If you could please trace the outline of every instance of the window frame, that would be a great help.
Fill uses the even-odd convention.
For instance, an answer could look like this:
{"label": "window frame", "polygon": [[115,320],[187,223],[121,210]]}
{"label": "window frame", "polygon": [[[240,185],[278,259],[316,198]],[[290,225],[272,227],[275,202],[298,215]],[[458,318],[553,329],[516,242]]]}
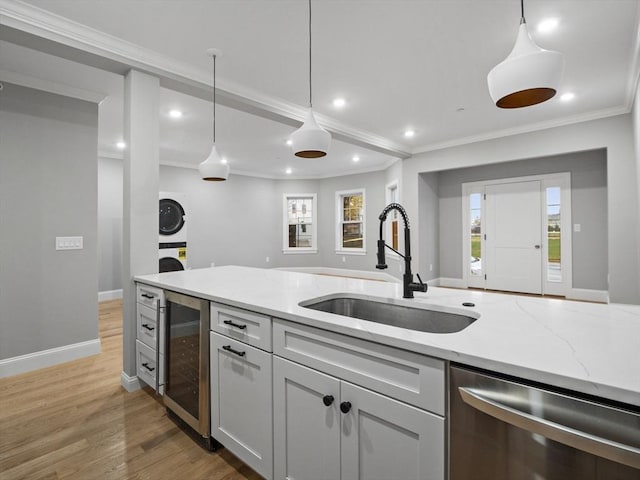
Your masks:
{"label": "window frame", "polygon": [[[388,218],[384,225],[385,242],[391,246],[399,251],[403,248],[400,244],[404,225],[397,210],[393,210],[390,214],[391,218]],[[398,178],[385,185],[385,206],[393,202],[401,204],[400,188]],[[397,223],[397,246],[394,247],[393,240],[392,226],[394,221]],[[386,250],[388,257],[395,260],[400,260],[401,258],[398,254],[391,250]],[[392,197],[392,193],[395,189],[395,201]]]}
{"label": "window frame", "polygon": [[[366,255],[366,195],[365,188],[353,188],[355,189],[344,190],[335,192],[335,253],[341,255]],[[352,196],[354,195],[362,195],[362,218],[361,222],[355,222],[351,221],[345,222],[343,219],[343,212],[342,199],[347,196]],[[362,223],[362,241],[363,247],[359,248],[343,248],[343,223]]]}
{"label": "window frame", "polygon": [[[317,224],[317,193],[285,193],[283,196],[283,224],[282,228],[283,238],[283,254],[314,254],[318,253]],[[289,226],[288,205],[291,199],[312,199],[312,222],[311,227],[312,247],[289,247]]]}

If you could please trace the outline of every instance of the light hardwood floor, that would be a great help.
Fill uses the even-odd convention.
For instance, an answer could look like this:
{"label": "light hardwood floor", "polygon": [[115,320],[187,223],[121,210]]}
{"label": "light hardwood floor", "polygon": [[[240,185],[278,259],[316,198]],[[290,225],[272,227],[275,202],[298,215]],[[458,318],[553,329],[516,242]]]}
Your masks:
{"label": "light hardwood floor", "polygon": [[121,301],[102,302],[99,307],[99,326],[102,349],[100,354],[60,365],[0,380],[0,480],[37,479],[119,480],[123,479],[260,480],[259,476],[226,450],[211,453],[200,447],[168,418],[164,407],[150,389],[129,393],[120,386],[120,375],[122,368],[122,328]]}

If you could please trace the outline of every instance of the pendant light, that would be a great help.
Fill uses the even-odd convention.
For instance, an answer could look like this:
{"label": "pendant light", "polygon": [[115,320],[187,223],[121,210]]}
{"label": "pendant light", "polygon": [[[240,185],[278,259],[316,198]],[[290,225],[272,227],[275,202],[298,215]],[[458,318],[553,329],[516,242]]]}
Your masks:
{"label": "pendant light", "polygon": [[524,0],[521,0],[521,19],[517,38],[513,49],[507,58],[490,71],[487,78],[490,95],[497,106],[501,108],[518,108],[530,106],[549,100],[556,94],[562,78],[564,67],[564,58],[561,53],[540,48],[532,39],[527,28],[524,13]]}
{"label": "pendant light", "polygon": [[204,161],[199,164],[199,172],[203,180],[210,181],[223,181],[227,180],[229,173],[229,168],[228,164],[224,163],[217,150],[216,143],[216,58],[219,53],[216,49],[208,49],[207,54],[212,57],[213,61],[213,145],[210,154]]}
{"label": "pendant light", "polygon": [[318,125],[314,116],[312,109],[312,60],[311,51],[312,47],[311,36],[311,0],[308,0],[309,20],[308,30],[309,32],[309,107],[306,113],[303,125],[297,130],[291,134],[290,138],[293,151],[296,156],[304,158],[317,158],[325,156],[328,151],[331,138],[330,133]]}

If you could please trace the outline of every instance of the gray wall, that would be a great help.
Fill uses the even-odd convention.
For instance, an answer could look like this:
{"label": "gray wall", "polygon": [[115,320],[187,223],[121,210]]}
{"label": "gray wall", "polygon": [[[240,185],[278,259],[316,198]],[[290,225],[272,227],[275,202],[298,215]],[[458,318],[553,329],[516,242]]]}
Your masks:
{"label": "gray wall", "polygon": [[[462,278],[462,199],[461,195],[463,183],[497,179],[565,172],[571,172],[571,187],[572,223],[581,224],[581,232],[572,232],[573,288],[607,290],[607,275],[608,271],[607,254],[607,198],[606,153],[603,149],[542,158],[446,171],[438,173],[439,209],[440,276],[450,278]],[[421,199],[421,209],[425,205]]]}
{"label": "gray wall", "polygon": [[[534,158],[540,158],[590,150],[607,149],[607,251],[609,274],[609,295],[611,302],[620,303],[640,304],[640,273],[637,260],[640,248],[640,228],[638,228],[639,188],[632,116],[627,114],[509,136],[416,154],[403,162],[403,202],[408,208],[419,209],[419,174]],[[416,242],[420,241],[417,237],[422,228],[412,228],[412,234]],[[421,250],[414,253],[419,264],[423,262]]]}
{"label": "gray wall", "polygon": [[418,188],[419,204],[419,220],[417,223],[419,230],[419,236],[420,242],[417,249],[420,253],[419,259],[418,270],[424,281],[440,277],[441,268],[440,249],[440,227],[449,228],[451,222],[447,221],[443,227],[440,221],[439,196],[438,173],[424,173],[419,176]]}
{"label": "gray wall", "polygon": [[[160,166],[160,191],[187,193],[188,198],[187,203],[188,266],[192,268],[209,267],[212,262],[217,266],[230,264],[263,267],[277,266],[274,261],[281,243],[281,200],[278,196],[273,180],[236,175],[231,174],[226,182],[206,182],[201,180],[197,170],[164,166]],[[266,262],[266,257],[270,257],[270,262]]]}
{"label": "gray wall", "polygon": [[[98,105],[6,83],[0,95],[0,230],[2,234],[0,253],[0,360],[98,338],[96,291],[98,275],[97,260],[97,160]],[[55,236],[84,236],[84,250],[55,251]]]}
{"label": "gray wall", "polygon": [[98,282],[98,290],[102,292],[120,289],[122,284],[122,232],[123,210],[123,160],[100,157],[98,161],[98,268],[99,275]]}
{"label": "gray wall", "polygon": [[[376,263],[376,244],[379,222],[377,217],[384,206],[385,186],[391,179],[389,170],[332,178],[307,180],[277,180],[251,177],[231,174],[226,182],[216,183],[202,182],[196,170],[174,167],[160,166],[160,191],[187,193],[188,225],[188,267],[195,268],[233,264],[260,267],[315,267],[319,266],[373,271]],[[122,257],[121,249],[122,199],[122,160],[99,158],[99,227],[100,260],[99,291],[117,290],[123,285],[120,276]],[[283,195],[287,193],[316,193],[318,201],[318,254],[282,254],[283,219]],[[343,255],[335,254],[335,191],[365,187],[367,207],[367,255]],[[389,268],[386,272],[400,277],[403,264],[389,256]],[[391,167],[395,179],[401,175],[397,164]],[[417,214],[409,211],[410,217]]]}

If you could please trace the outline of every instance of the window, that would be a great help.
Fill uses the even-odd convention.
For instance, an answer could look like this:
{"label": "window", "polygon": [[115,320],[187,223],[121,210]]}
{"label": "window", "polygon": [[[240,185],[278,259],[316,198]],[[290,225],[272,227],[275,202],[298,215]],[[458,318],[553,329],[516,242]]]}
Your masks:
{"label": "window", "polygon": [[316,218],[317,202],[317,198],[316,194],[284,194],[283,245],[283,253],[317,253],[317,223]]}
{"label": "window", "polygon": [[342,254],[347,253],[358,254],[362,254],[366,253],[365,246],[365,189],[358,189],[356,190],[344,191],[336,192],[336,217],[337,221],[336,236],[336,252]]}
{"label": "window", "polygon": [[[385,240],[390,246],[396,250],[399,250],[399,212],[396,210],[392,210],[387,217],[385,236]],[[385,194],[386,205],[393,203],[400,203],[398,185],[398,181],[396,180],[386,186],[386,196]],[[392,252],[388,252],[392,257],[397,255]]]}
{"label": "window", "polygon": [[470,217],[469,221],[470,235],[470,270],[469,272],[471,276],[479,276],[483,275],[482,266],[482,193],[471,193],[469,196],[469,205]]}
{"label": "window", "polygon": [[546,190],[546,205],[547,227],[547,282],[562,282],[561,255],[561,191],[560,187],[548,187]]}

